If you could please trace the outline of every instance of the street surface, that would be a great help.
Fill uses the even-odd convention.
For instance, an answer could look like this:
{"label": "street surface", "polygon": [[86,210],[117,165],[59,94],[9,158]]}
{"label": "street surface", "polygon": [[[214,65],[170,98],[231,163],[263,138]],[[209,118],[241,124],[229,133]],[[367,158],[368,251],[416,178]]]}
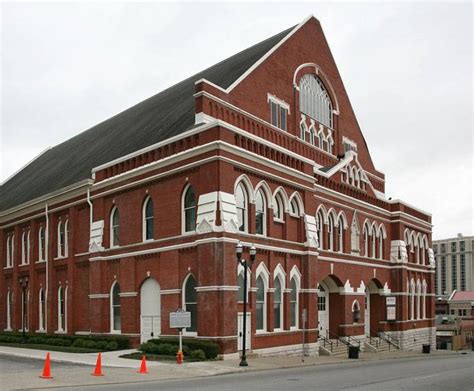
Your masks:
{"label": "street surface", "polygon": [[[446,391],[455,390],[474,391],[474,353],[463,354],[442,357],[422,356],[414,358],[392,359],[376,361],[348,361],[336,364],[328,364],[305,367],[264,371],[186,379],[136,382],[132,383],[54,388],[62,390],[159,390],[276,390],[364,390],[373,391],[412,390]],[[42,369],[42,363],[34,360],[0,357],[0,371],[15,371],[25,375],[37,376],[37,372]],[[81,367],[74,364],[55,364],[56,367],[77,369]],[[45,382],[44,387],[53,386]],[[251,359],[248,364],[252,365]],[[3,385],[2,389],[8,388]]]}

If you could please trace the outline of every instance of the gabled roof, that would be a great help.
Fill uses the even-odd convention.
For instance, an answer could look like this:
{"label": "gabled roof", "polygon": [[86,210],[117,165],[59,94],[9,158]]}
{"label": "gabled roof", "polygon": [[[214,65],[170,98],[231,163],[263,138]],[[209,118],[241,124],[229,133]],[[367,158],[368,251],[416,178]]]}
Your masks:
{"label": "gabled roof", "polygon": [[448,300],[449,302],[458,301],[469,301],[474,302],[474,291],[459,291],[455,290],[451,295],[451,296]]}
{"label": "gabled roof", "polygon": [[92,168],[184,132],[194,125],[195,118],[194,97],[194,82],[203,78],[225,89],[230,86],[295,28],[291,27],[171,87],[58,145],[48,150],[5,182],[0,188],[0,212],[91,177]]}

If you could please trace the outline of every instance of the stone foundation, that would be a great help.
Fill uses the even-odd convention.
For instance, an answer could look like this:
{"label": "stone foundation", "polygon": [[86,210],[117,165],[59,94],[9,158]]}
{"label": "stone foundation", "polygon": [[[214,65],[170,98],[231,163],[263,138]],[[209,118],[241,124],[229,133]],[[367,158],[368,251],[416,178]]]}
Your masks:
{"label": "stone foundation", "polygon": [[399,341],[401,350],[412,351],[422,351],[422,344],[431,344],[431,351],[436,349],[436,327],[429,327],[427,328],[418,328],[410,330],[402,331],[395,331],[388,333]]}

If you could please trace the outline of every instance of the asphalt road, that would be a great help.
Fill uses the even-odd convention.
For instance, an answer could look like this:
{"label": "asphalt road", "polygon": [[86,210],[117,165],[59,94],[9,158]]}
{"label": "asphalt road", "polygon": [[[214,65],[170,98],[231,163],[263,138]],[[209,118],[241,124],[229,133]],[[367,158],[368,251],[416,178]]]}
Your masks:
{"label": "asphalt road", "polygon": [[[118,384],[99,386],[81,387],[82,390],[206,390],[273,390],[349,390],[353,391],[362,390],[374,391],[411,390],[447,391],[456,390],[470,391],[474,390],[474,354],[461,355],[439,357],[420,357],[412,359],[397,359],[366,362],[349,361],[342,364],[321,365],[317,366],[237,374],[180,380],[166,381],[157,381],[129,384]],[[73,390],[78,388],[61,388],[61,390]]]}
{"label": "asphalt road", "polygon": [[[0,355],[0,369],[1,373],[28,372],[34,371],[41,374],[44,364],[43,360],[32,359],[20,357],[6,356]],[[54,362],[54,368],[60,368],[71,369],[76,368],[84,365],[76,364],[64,363],[60,363]]]}

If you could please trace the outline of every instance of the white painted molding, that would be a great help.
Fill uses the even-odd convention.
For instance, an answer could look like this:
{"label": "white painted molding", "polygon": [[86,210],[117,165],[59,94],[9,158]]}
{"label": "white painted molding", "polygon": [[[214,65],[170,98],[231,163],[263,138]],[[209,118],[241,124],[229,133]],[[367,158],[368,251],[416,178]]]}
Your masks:
{"label": "white painted molding", "polygon": [[181,293],[181,289],[169,289],[165,290],[161,290],[160,293],[162,295],[181,294],[179,293]]}
{"label": "white painted molding", "polygon": [[105,250],[104,249],[102,245],[103,241],[104,225],[104,220],[100,220],[98,221],[92,222],[90,229],[90,230],[89,253],[93,253]]}
{"label": "white painted molding", "polygon": [[111,296],[107,293],[102,294],[98,293],[99,294],[89,294],[89,298],[92,299],[105,299],[103,298],[107,299]]}
{"label": "white painted molding", "polygon": [[222,285],[218,286],[217,285],[215,286],[203,286],[197,287],[195,288],[197,292],[217,291],[237,291],[239,290],[239,286]]}
{"label": "white painted molding", "polygon": [[317,249],[319,246],[317,234],[317,229],[315,216],[304,214],[304,222],[305,226],[306,238],[305,246],[311,247]]}
{"label": "white painted molding", "polygon": [[138,292],[123,292],[118,294],[120,295],[118,296],[123,297],[136,297],[138,294]]}

